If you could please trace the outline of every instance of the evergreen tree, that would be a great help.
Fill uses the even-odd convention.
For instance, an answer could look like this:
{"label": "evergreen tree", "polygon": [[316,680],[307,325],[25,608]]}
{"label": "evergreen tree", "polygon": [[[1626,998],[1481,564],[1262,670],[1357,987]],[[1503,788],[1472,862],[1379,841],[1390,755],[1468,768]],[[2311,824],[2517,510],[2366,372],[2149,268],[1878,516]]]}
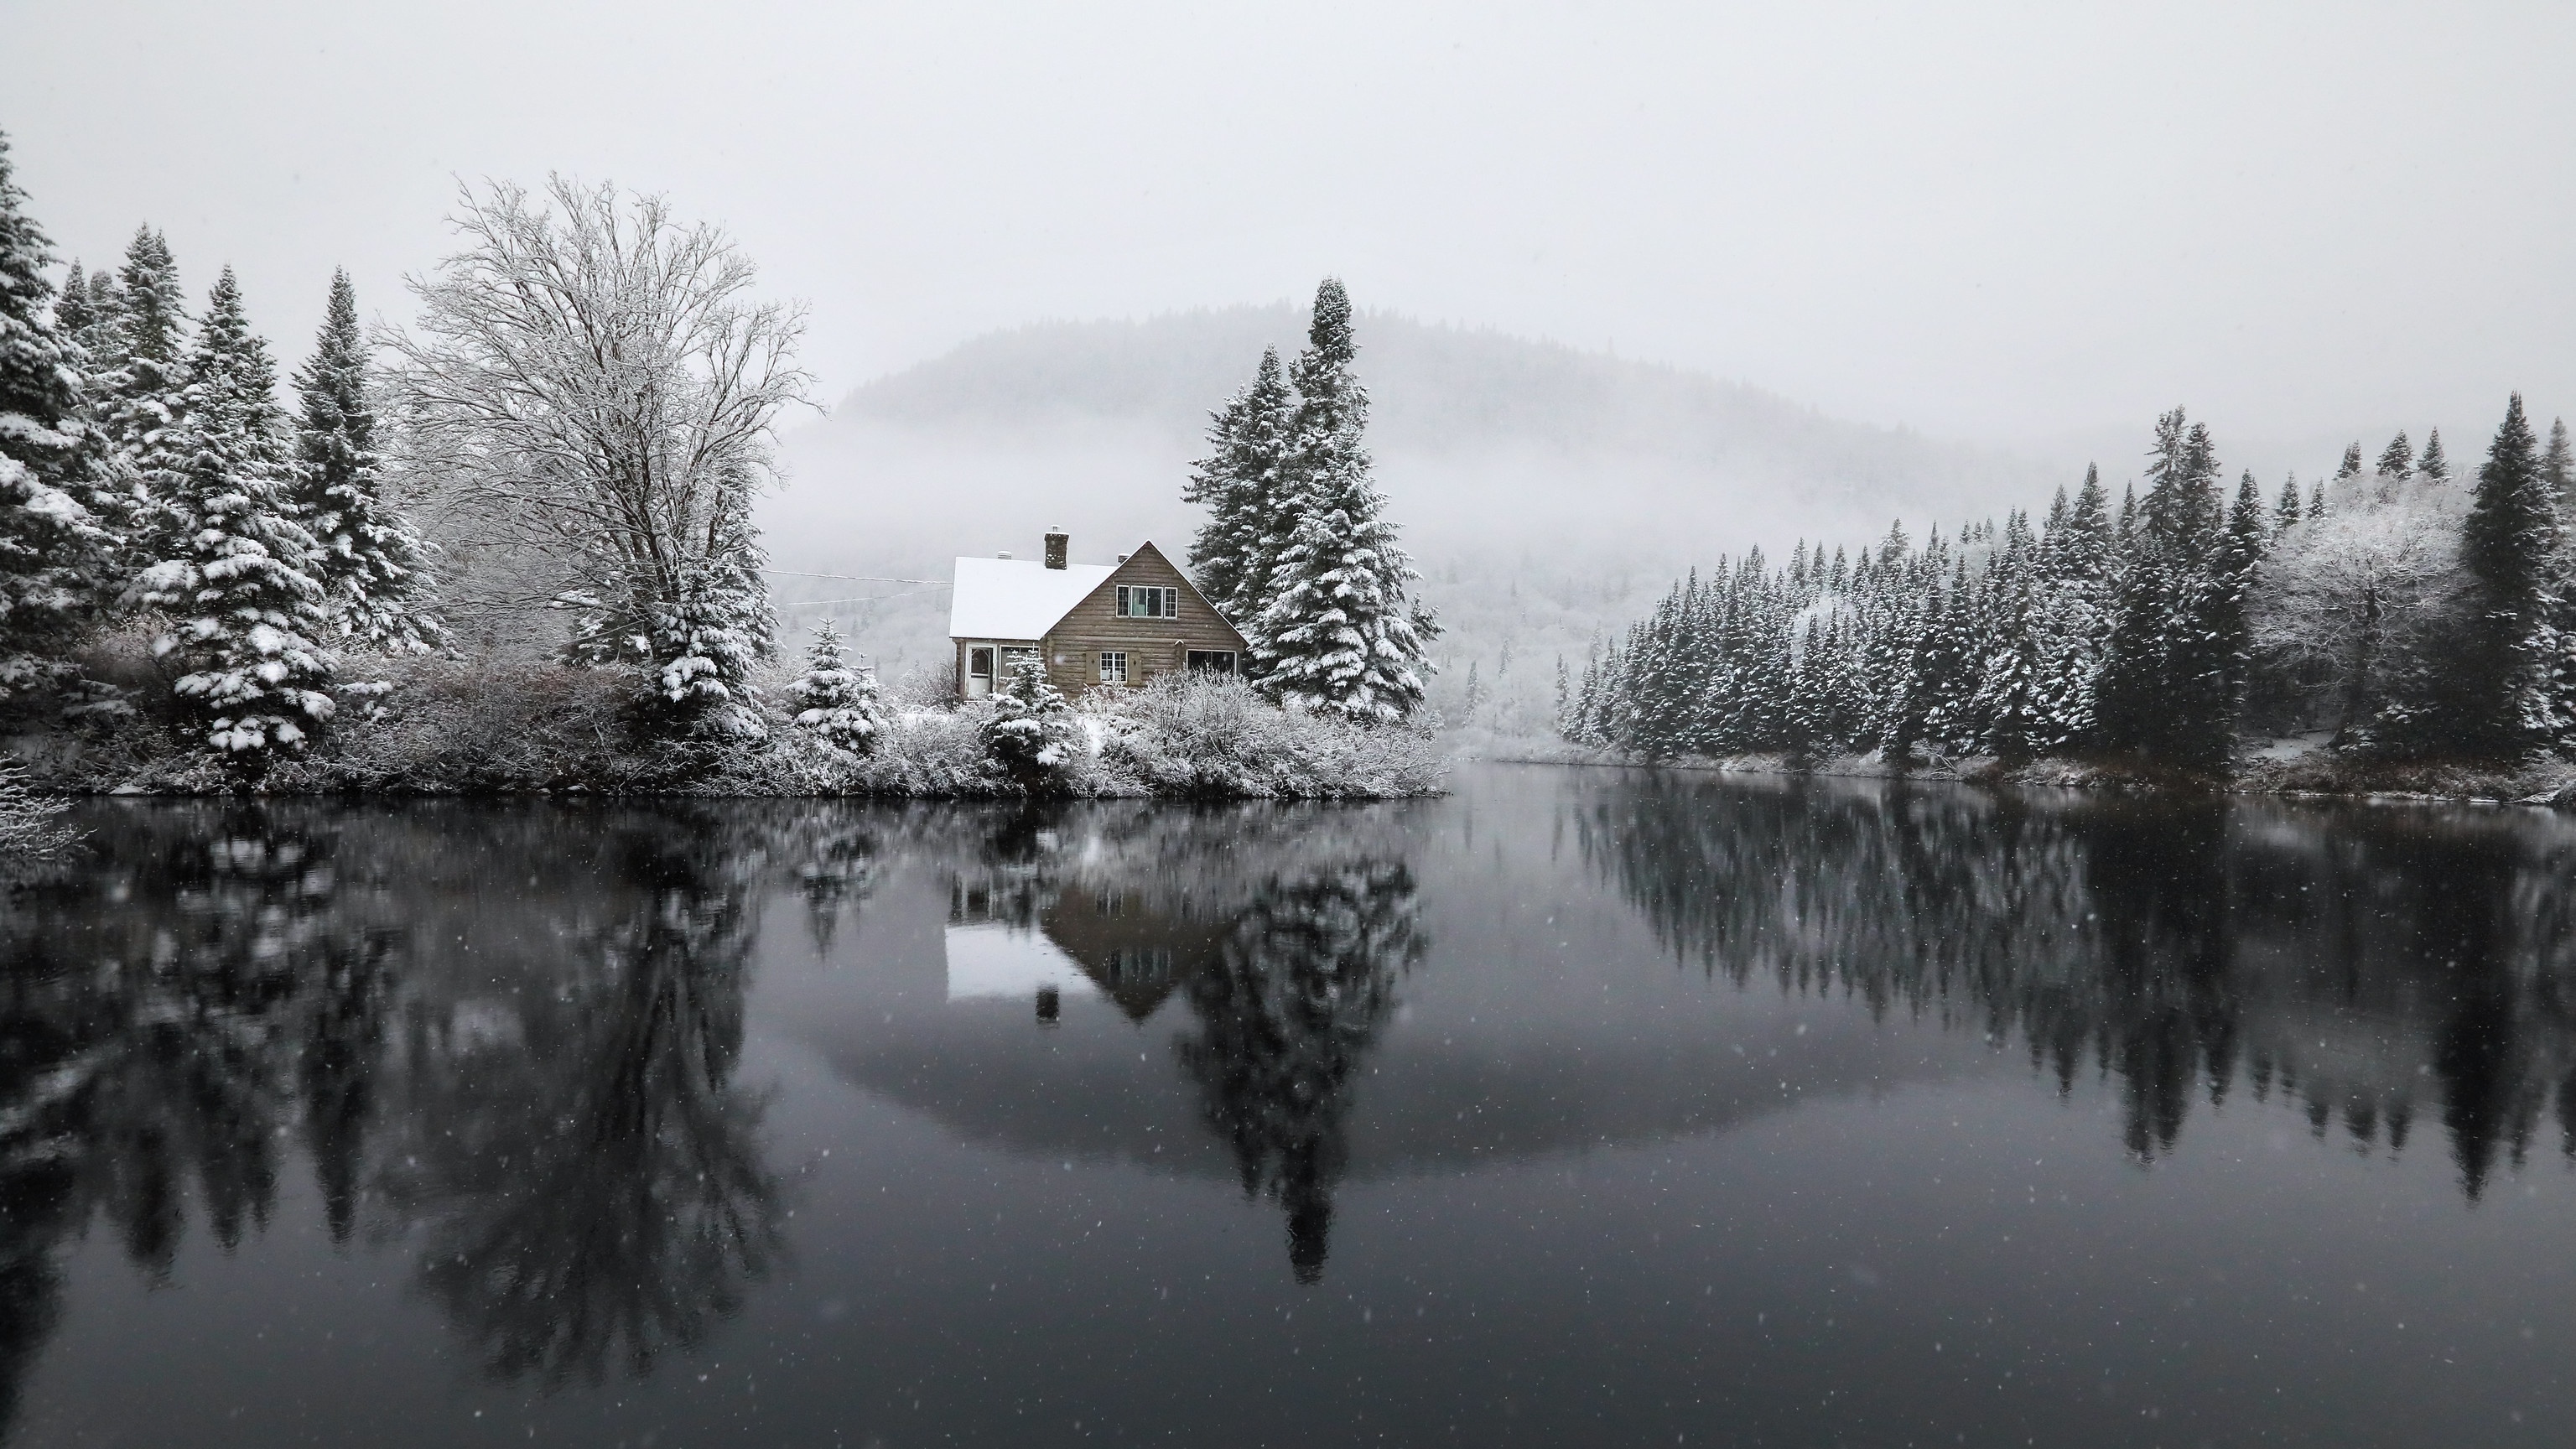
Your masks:
{"label": "evergreen tree", "polygon": [[1266,606],[1247,633],[1253,644],[1255,678],[1271,695],[1367,722],[1398,722],[1420,707],[1429,666],[1423,655],[1427,617],[1412,604],[1407,586],[1417,578],[1371,477],[1371,461],[1362,442],[1369,398],[1352,367],[1356,353],[1348,299],[1338,280],[1327,279],[1318,290],[1309,347],[1293,368],[1298,395],[1289,451],[1289,529],[1270,552]]}
{"label": "evergreen tree", "polygon": [[843,660],[841,635],[828,619],[816,628],[806,671],[786,688],[796,710],[795,725],[833,746],[861,756],[871,752],[884,728],[884,712],[874,673],[850,670]]}
{"label": "evergreen tree", "polygon": [[2393,478],[2404,478],[2412,475],[2416,466],[2412,447],[2405,432],[2401,430],[2382,453],[2376,465],[2376,473]]}
{"label": "evergreen tree", "polygon": [[78,378],[79,347],[60,330],[45,269],[51,261],[48,243],[16,185],[5,136],[0,136],[0,700],[61,681],[73,672],[64,654],[107,590],[105,535],[82,501],[99,460],[82,412]]}
{"label": "evergreen tree", "polygon": [[347,646],[390,653],[425,653],[445,642],[445,629],[426,608],[432,582],[425,541],[383,498],[366,356],[351,285],[345,271],[335,271],[325,320],[313,354],[293,380],[301,404],[296,425],[297,458],[289,498],[290,508],[320,548],[311,572],[322,587],[333,639]]}
{"label": "evergreen tree", "polygon": [[992,714],[979,726],[979,735],[988,755],[1020,789],[1035,795],[1059,791],[1080,752],[1079,727],[1060,692],[1051,685],[1041,661],[1030,657],[1014,664],[1005,687],[991,696]]}
{"label": "evergreen tree", "polygon": [[2560,545],[2559,523],[2535,439],[2518,393],[2512,396],[2480,474],[2460,543],[2462,569],[2474,581],[2475,609],[2438,683],[2433,715],[2442,722],[2429,744],[2483,754],[2510,753],[2549,733],[2543,661],[2554,652],[2544,638],[2554,562]]}
{"label": "evergreen tree", "polygon": [[2301,519],[2303,506],[2294,471],[2286,477],[2275,507],[2275,527],[2279,530],[2285,530],[2296,525]]}
{"label": "evergreen tree", "polygon": [[2334,477],[2337,482],[2360,476],[2362,469],[2361,444],[2356,439],[2347,446]]}
{"label": "evergreen tree", "polygon": [[1270,527],[1283,502],[1294,403],[1275,348],[1265,348],[1254,378],[1211,417],[1208,455],[1194,464],[1182,497],[1210,513],[1192,545],[1188,557],[1196,585],[1230,620],[1256,620],[1266,603],[1267,566],[1275,561],[1275,549],[1265,546]]}
{"label": "evergreen tree", "polygon": [[191,359],[180,422],[164,446],[183,461],[158,479],[148,544],[153,559],[136,582],[139,599],[167,616],[167,628],[154,647],[186,670],[174,690],[208,752],[241,774],[256,777],[277,755],[299,753],[332,716],[331,659],[314,640],[328,625],[321,587],[308,572],[315,549],[310,535],[291,518],[286,493],[289,471],[271,361],[264,344],[251,332],[232,273],[226,268],[213,291]]}
{"label": "evergreen tree", "polygon": [[2542,464],[2544,481],[2556,501],[2562,521],[2576,515],[2576,450],[2571,450],[2569,430],[2564,420],[2554,418]]}
{"label": "evergreen tree", "polygon": [[186,461],[186,446],[180,435],[190,377],[189,348],[183,295],[174,259],[160,233],[143,226],[130,243],[116,288],[115,326],[98,378],[97,418],[109,452],[112,493],[102,510],[104,523],[132,543],[139,541],[152,525],[147,518],[158,490],[173,486]]}
{"label": "evergreen tree", "polygon": [[2437,428],[2429,430],[2426,445],[2416,464],[2417,470],[2436,482],[2449,482],[2450,473]]}
{"label": "evergreen tree", "polygon": [[2321,480],[2312,487],[2305,516],[2313,519],[2326,517],[2327,511],[2326,484]]}

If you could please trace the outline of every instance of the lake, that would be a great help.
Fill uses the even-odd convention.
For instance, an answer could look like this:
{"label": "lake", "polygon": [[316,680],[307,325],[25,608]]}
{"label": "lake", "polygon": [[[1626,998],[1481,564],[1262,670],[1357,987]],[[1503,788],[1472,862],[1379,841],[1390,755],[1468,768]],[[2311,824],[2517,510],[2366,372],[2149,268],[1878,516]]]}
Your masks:
{"label": "lake", "polygon": [[1451,798],[1364,806],[1077,804],[1032,808],[831,802],[87,803],[75,813],[97,852],[67,879],[18,895],[0,926],[0,1443],[21,1445],[958,1444],[2554,1445],[2576,1436],[2576,825],[2540,810],[2150,800],[1752,777],[1493,766],[1466,771]]}

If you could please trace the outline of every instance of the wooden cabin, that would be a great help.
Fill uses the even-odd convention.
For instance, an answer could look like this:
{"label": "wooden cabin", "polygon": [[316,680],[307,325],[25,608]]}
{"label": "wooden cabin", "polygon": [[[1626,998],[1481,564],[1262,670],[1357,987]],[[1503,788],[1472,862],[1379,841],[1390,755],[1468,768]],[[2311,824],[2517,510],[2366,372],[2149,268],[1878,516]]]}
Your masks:
{"label": "wooden cabin", "polygon": [[1028,658],[1042,659],[1052,685],[1069,696],[1097,687],[1135,686],[1175,670],[1239,673],[1247,647],[1241,634],[1149,540],[1111,565],[1069,563],[1067,535],[1060,530],[1046,533],[1042,560],[960,557],[955,561],[951,622],[958,693],[966,698],[986,694],[1007,683],[1013,664]]}

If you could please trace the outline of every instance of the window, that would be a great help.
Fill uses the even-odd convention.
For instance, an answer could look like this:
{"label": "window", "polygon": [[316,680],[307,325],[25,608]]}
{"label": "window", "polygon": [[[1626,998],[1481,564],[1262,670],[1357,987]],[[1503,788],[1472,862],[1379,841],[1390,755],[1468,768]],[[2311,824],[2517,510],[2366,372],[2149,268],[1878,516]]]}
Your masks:
{"label": "window", "polygon": [[1192,672],[1223,674],[1234,674],[1237,668],[1236,653],[1231,650],[1202,650],[1194,649],[1187,652],[1187,668]]}
{"label": "window", "polygon": [[1000,665],[1005,681],[1017,667],[1025,663],[1031,664],[1038,663],[1040,659],[1039,651],[1033,648],[1017,647],[1005,647],[1000,650]]}
{"label": "window", "polygon": [[995,672],[995,651],[990,647],[973,647],[968,650],[970,676],[990,681]]}
{"label": "window", "polygon": [[1154,586],[1117,586],[1116,612],[1120,617],[1178,618],[1178,588]]}
{"label": "window", "polygon": [[1099,679],[1104,684],[1124,684],[1128,682],[1128,659],[1125,651],[1102,651],[1099,656]]}

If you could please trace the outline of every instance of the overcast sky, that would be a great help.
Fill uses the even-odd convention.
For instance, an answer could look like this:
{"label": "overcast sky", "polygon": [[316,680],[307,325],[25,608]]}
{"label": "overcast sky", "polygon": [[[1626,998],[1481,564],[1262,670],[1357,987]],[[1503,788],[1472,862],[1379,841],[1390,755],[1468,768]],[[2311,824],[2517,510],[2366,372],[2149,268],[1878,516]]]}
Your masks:
{"label": "overcast sky", "polygon": [[1330,271],[1370,305],[1671,361],[1762,384],[1845,416],[2012,444],[2113,426],[2141,436],[2156,410],[2183,401],[2221,430],[2283,437],[2438,421],[2464,455],[2518,386],[2544,416],[2576,407],[2576,4],[2520,4],[1428,5],[653,3],[15,3],[0,21],[0,116],[37,213],[66,255],[112,260],[140,220],[165,228],[195,293],[229,260],[290,360],[306,346],[333,264],[350,267],[367,310],[402,313],[399,278],[434,261],[457,179],[541,180],[550,169],[668,193],[685,214],[724,221],[762,264],[768,286],[812,303],[808,358],[829,396],[995,326],[1299,297]]}

